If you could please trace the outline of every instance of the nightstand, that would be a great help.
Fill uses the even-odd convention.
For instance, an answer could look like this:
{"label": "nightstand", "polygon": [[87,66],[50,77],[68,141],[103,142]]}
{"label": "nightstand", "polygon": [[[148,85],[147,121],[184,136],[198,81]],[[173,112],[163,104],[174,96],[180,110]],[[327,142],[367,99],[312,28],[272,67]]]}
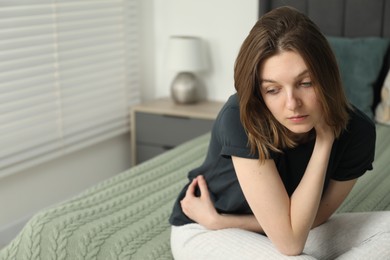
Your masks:
{"label": "nightstand", "polygon": [[193,104],[183,105],[174,103],[170,98],[164,98],[138,104],[131,109],[131,145],[132,165],[142,162],[175,147],[180,144],[210,131],[217,115],[224,103],[215,101],[204,101]]}

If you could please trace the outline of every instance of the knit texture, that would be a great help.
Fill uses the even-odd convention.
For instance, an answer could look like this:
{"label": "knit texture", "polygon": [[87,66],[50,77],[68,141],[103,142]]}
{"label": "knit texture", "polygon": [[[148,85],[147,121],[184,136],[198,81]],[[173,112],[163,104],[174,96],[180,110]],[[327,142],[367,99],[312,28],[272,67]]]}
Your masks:
{"label": "knit texture", "polygon": [[188,143],[184,144],[145,163],[136,166],[93,187],[76,197],[64,203],[42,211],[34,216],[26,225],[18,236],[5,248],[0,253],[0,260],[21,259],[19,260],[36,259],[46,260],[117,259],[172,259],[170,251],[170,227],[168,220],[175,200],[179,192],[185,184],[187,172],[201,164],[204,159],[207,150],[209,135],[207,134]]}
{"label": "knit texture", "polygon": [[[158,259],[172,259],[170,248],[170,227],[168,220],[175,199],[187,180],[188,171],[200,165],[204,159],[207,149],[210,135],[206,134],[128,170],[89,189],[71,200],[44,210],[34,216],[26,225],[19,234],[7,247],[0,251],[0,260],[15,260],[38,259],[42,260],[123,259],[135,259],[139,260]],[[366,174],[360,179],[347,199],[340,208],[338,212],[359,211],[390,210],[390,194],[388,190],[390,183],[390,168],[388,162],[390,155],[390,127],[377,126],[377,139],[376,158],[373,171]]]}

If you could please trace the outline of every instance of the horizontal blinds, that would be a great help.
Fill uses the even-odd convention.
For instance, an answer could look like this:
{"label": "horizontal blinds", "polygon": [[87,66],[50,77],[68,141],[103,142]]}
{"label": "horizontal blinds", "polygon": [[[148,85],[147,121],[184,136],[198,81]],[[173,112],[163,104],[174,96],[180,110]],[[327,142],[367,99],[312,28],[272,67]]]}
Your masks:
{"label": "horizontal blinds", "polygon": [[135,0],[55,1],[44,0],[24,1],[19,0],[7,1],[0,0],[0,148],[0,176],[4,176],[117,135],[124,133],[129,130],[129,106],[139,101],[138,67],[138,57],[137,8]]}

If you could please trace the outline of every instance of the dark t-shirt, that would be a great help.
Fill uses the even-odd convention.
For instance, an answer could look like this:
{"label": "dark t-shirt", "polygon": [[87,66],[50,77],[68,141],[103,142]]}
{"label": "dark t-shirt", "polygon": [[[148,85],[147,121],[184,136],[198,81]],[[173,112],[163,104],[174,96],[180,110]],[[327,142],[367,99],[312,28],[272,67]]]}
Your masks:
{"label": "dark t-shirt", "polygon": [[[240,214],[248,214],[252,213],[239,184],[232,162],[231,156],[256,159],[259,155],[251,154],[247,135],[240,121],[238,98],[236,93],[229,98],[217,117],[212,130],[208,152],[204,162],[201,166],[190,171],[188,175],[189,182],[180,193],[174,205],[173,211],[169,220],[171,224],[176,226],[193,223],[181,210],[180,201],[184,197],[188,186],[192,179],[199,175],[203,175],[208,185],[211,198],[217,211],[221,213]],[[324,189],[325,191],[330,179],[341,181],[351,180],[359,177],[372,168],[372,163],[374,159],[376,134],[375,125],[364,113],[355,108],[350,113],[350,120],[346,129],[339,138],[334,141],[329,161]],[[284,149],[282,153],[271,153],[287,192],[291,196],[301,180],[314,148],[315,138],[294,148]]]}

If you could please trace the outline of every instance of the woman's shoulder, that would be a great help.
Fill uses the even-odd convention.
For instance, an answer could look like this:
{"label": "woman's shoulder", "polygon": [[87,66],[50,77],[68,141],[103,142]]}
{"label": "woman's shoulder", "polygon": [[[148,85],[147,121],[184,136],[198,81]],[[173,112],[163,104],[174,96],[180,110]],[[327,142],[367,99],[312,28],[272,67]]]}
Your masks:
{"label": "woman's shoulder", "polygon": [[232,120],[236,122],[239,120],[239,103],[237,93],[232,95],[231,95],[226,102],[219,113],[217,119],[218,122],[222,122],[220,121],[227,123]]}
{"label": "woman's shoulder", "polygon": [[224,105],[223,108],[228,109],[238,109],[239,111],[239,101],[238,94],[236,93],[234,94],[232,94],[228,99]]}
{"label": "woman's shoulder", "polygon": [[357,108],[353,106],[351,110],[350,111],[350,117],[347,128],[347,132],[350,132],[355,133],[359,135],[364,135],[372,133],[375,133],[375,125],[374,121],[370,118],[363,112]]}
{"label": "woman's shoulder", "polygon": [[241,122],[240,117],[239,103],[237,94],[233,94],[235,95],[230,96],[220,112],[216,120],[213,130],[213,134],[219,141],[223,146],[227,146],[246,147],[248,143],[248,139],[247,134]]}
{"label": "woman's shoulder", "polygon": [[374,159],[375,153],[376,135],[375,124],[365,113],[354,107],[350,112],[350,118],[346,131],[345,129],[337,141],[336,159],[337,163],[337,168],[332,176],[333,179],[341,181],[345,180],[349,180],[360,177],[362,175],[368,170],[372,170],[372,163]]}
{"label": "woman's shoulder", "polygon": [[374,121],[370,118],[363,112],[357,108],[353,106],[349,113],[350,115],[349,121],[346,129],[342,133],[339,139],[339,142],[344,144],[348,146],[353,145],[365,145],[370,146],[374,144],[376,139],[376,129]]}

